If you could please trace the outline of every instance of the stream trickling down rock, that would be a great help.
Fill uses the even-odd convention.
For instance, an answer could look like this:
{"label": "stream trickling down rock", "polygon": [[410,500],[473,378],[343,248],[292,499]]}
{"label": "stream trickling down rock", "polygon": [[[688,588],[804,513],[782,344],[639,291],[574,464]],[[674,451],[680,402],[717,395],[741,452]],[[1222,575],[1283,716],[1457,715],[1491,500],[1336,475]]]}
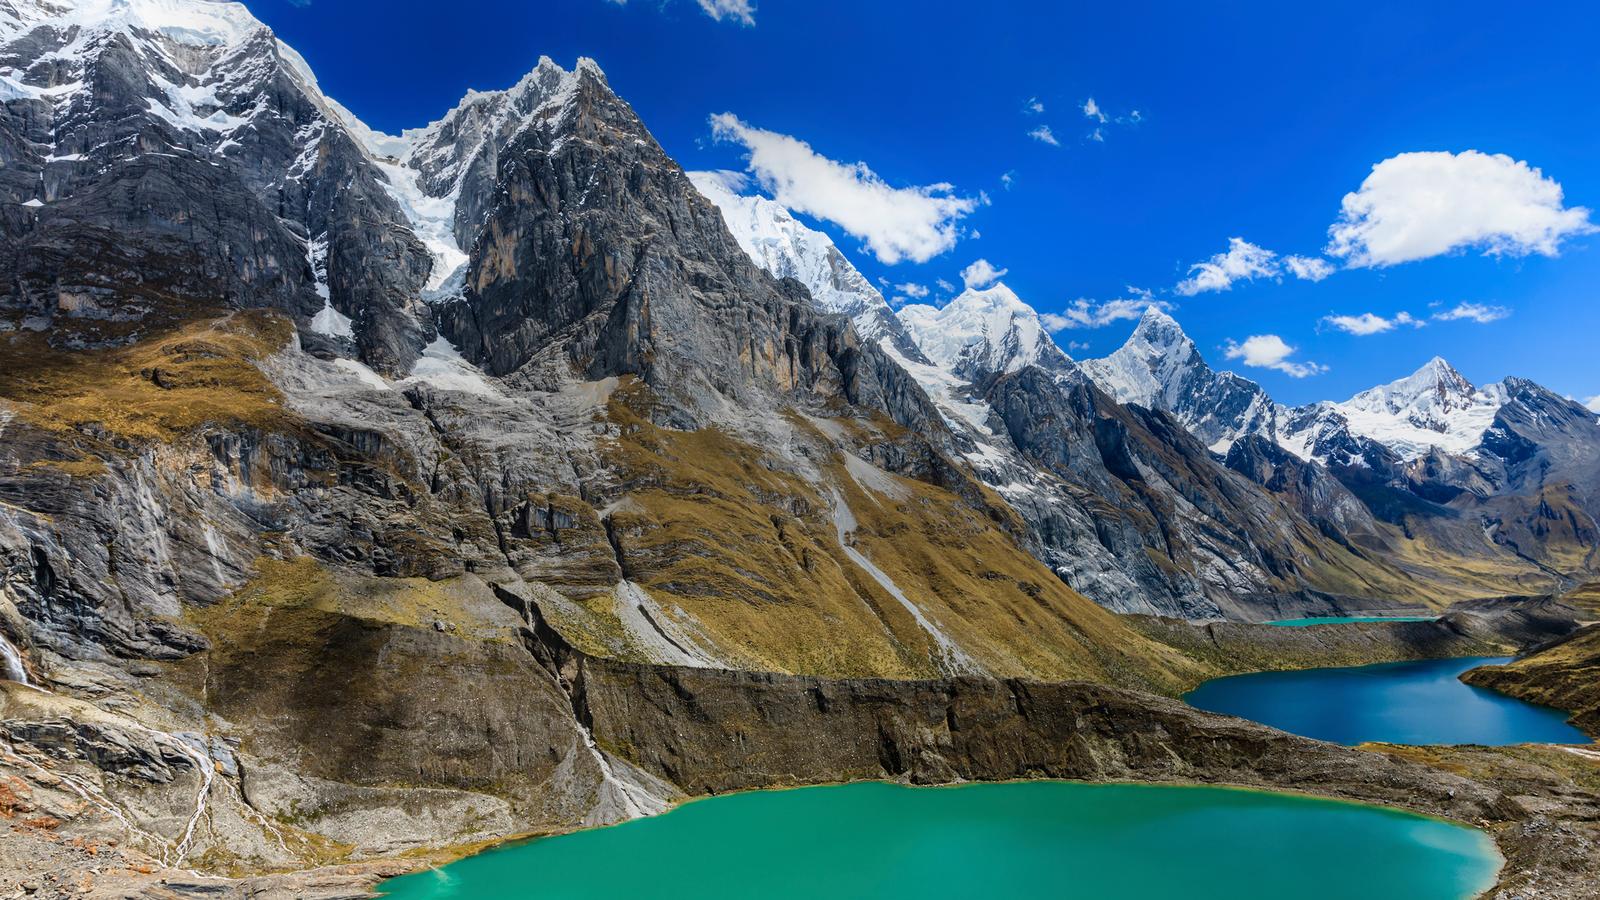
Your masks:
{"label": "stream trickling down rock", "polygon": [[1039,781],[923,789],[876,783],[746,793],[693,802],[658,817],[500,848],[444,867],[387,881],[379,890],[394,900],[462,900],[621,897],[684,898],[923,898],[932,896],[1232,900],[1348,898],[1426,900],[1463,900],[1493,885],[1501,861],[1489,837],[1471,828],[1381,808],[1273,793],[1216,788],[1108,785]]}

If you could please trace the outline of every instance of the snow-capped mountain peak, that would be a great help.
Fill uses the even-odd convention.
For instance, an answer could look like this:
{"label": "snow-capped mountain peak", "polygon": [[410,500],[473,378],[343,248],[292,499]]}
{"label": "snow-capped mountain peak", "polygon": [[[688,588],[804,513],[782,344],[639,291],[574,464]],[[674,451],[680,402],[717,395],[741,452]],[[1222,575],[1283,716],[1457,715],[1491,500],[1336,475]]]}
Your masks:
{"label": "snow-capped mountain peak", "polygon": [[191,48],[224,48],[238,45],[266,27],[241,4],[224,0],[12,0],[0,4],[0,36],[6,37],[42,26],[49,26],[63,33],[70,33],[74,43],[87,40],[93,35],[119,31],[140,33]]}
{"label": "snow-capped mountain peak", "polygon": [[1394,413],[1422,408],[1447,412],[1472,406],[1477,402],[1478,390],[1443,358],[1435,356],[1412,374],[1387,384],[1359,393],[1343,405],[1373,410],[1385,410]]}
{"label": "snow-capped mountain peak", "polygon": [[899,312],[899,317],[924,354],[933,362],[973,381],[987,373],[1014,372],[1032,364],[1055,372],[1074,368],[1070,358],[1053,342],[1035,310],[1001,281],[983,289],[968,289],[941,308],[925,304],[906,305]]}
{"label": "snow-capped mountain peak", "polygon": [[698,171],[686,173],[699,192],[718,207],[729,230],[743,251],[760,267],[777,278],[793,278],[806,286],[816,303],[828,311],[850,316],[862,340],[888,343],[898,356],[921,364],[926,361],[882,295],[862,273],[852,265],[826,233],[806,226],[780,203],[757,194],[742,194],[746,181],[740,173],[720,171]]}
{"label": "snow-capped mountain peak", "polygon": [[1193,341],[1171,315],[1152,306],[1146,310],[1128,340],[1108,357],[1084,361],[1081,365],[1098,386],[1120,402],[1165,410],[1177,418],[1215,452],[1224,453],[1244,434],[1258,433],[1271,437],[1275,434],[1276,407],[1263,389],[1251,381],[1228,372],[1212,371]]}
{"label": "snow-capped mountain peak", "polygon": [[1476,447],[1507,397],[1504,386],[1498,383],[1476,388],[1444,359],[1435,356],[1411,375],[1357,394],[1346,402],[1328,405],[1342,414],[1353,434],[1371,438],[1395,450],[1403,459],[1416,458],[1435,446],[1449,453],[1463,453]]}
{"label": "snow-capped mountain peak", "polygon": [[1133,333],[1130,337],[1130,342],[1139,341],[1151,347],[1184,348],[1193,348],[1193,342],[1173,317],[1163,310],[1153,305],[1145,309]]}
{"label": "snow-capped mountain peak", "polygon": [[1163,311],[1150,306],[1144,313],[1131,335],[1121,347],[1106,358],[1086,361],[1082,364],[1100,387],[1120,402],[1168,408],[1177,404],[1192,373],[1201,370],[1211,374],[1194,343],[1172,317]]}

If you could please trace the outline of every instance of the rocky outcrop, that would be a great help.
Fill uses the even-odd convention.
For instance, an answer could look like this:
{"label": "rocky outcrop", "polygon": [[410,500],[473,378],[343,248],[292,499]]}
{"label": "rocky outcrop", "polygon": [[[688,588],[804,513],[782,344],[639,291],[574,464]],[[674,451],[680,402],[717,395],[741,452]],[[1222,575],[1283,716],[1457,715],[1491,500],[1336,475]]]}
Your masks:
{"label": "rocky outcrop", "polygon": [[[1578,628],[1582,612],[1552,597],[1531,598],[1497,598],[1491,601],[1457,603],[1437,619],[1422,621],[1376,621],[1300,627],[1224,622],[1197,624],[1166,618],[1142,617],[1135,620],[1139,630],[1227,673],[1319,667],[1364,665],[1382,662],[1479,656],[1504,656],[1566,636]],[[1406,610],[1387,610],[1388,614],[1405,614]]]}

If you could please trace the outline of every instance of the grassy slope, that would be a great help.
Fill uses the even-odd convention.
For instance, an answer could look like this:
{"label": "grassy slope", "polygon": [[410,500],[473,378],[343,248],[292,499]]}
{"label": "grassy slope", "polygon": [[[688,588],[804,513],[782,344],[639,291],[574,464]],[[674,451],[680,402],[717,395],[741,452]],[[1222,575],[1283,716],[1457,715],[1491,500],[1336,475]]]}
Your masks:
{"label": "grassy slope", "polygon": [[1589,735],[1600,739],[1600,624],[1588,626],[1563,640],[1507,665],[1479,668],[1462,676],[1468,683],[1493,689],[1522,699],[1573,712],[1571,722]]}
{"label": "grassy slope", "polygon": [[105,439],[142,443],[170,442],[210,424],[267,426],[284,420],[280,393],[254,363],[284,347],[293,333],[289,321],[267,312],[239,312],[215,318],[199,319],[160,331],[133,344],[102,350],[59,350],[51,348],[40,334],[22,333],[0,339],[0,396],[22,421],[55,433],[94,434]]}
{"label": "grassy slope", "polygon": [[[843,552],[832,519],[835,491],[858,522],[849,539],[968,654],[995,674],[1049,679],[1086,679],[1175,692],[1210,673],[1208,668],[1147,637],[1070,588],[1017,544],[1002,526],[1010,508],[975,504],[937,486],[880,472],[864,486],[848,472],[845,458],[820,431],[797,425],[797,440],[811,448],[820,484],[807,480],[760,450],[714,428],[684,433],[654,426],[634,410],[650,401],[638,387],[618,391],[609,414],[622,435],[608,450],[608,459],[629,490],[626,504],[611,516],[626,575],[646,588],[659,603],[678,608],[727,654],[756,667],[777,671],[835,676],[927,677],[939,674],[935,643],[898,601]],[[891,425],[836,419],[856,436],[887,438]]]}

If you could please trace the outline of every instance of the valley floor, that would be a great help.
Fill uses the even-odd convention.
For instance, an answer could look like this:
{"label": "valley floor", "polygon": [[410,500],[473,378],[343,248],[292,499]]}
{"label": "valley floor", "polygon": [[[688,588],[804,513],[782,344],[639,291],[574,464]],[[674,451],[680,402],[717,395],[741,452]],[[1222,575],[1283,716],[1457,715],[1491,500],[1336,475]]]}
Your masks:
{"label": "valley floor", "polygon": [[[1471,824],[1492,833],[1507,861],[1495,898],[1587,898],[1600,880],[1600,756],[1593,749],[1555,746],[1467,747],[1335,746],[1201,711],[1149,693],[1078,682],[1049,683],[969,677],[934,680],[834,679],[641,664],[585,657],[536,619],[528,649],[572,704],[571,715],[587,729],[595,758],[610,761],[598,790],[674,802],[690,797],[769,787],[886,779],[921,784],[1032,778],[1239,786],[1300,792],[1398,807]],[[385,877],[480,850],[484,843],[446,841],[361,861],[336,846],[310,847],[307,831],[254,814],[252,805],[272,782],[241,776],[238,790],[224,772],[201,789],[209,803],[199,829],[217,832],[252,824],[296,848],[307,868],[279,874],[207,877],[186,869],[194,864],[216,872],[217,856],[168,865],[140,850],[94,785],[88,756],[107,766],[134,750],[107,739],[75,702],[7,684],[4,712],[9,740],[0,750],[0,896],[359,898]],[[1191,628],[1193,648],[1203,639],[1236,668],[1324,665],[1499,645],[1549,608],[1535,603],[1490,624],[1478,619],[1333,630],[1230,625]],[[193,793],[145,803],[140,814],[152,822],[193,814]],[[418,823],[450,812],[445,792],[411,791],[408,808]],[[1143,626],[1174,641],[1188,627],[1152,619]],[[88,750],[83,760],[62,758],[65,745]],[[135,795],[119,790],[113,796],[127,804]],[[59,732],[76,727],[76,744]],[[543,831],[583,826],[576,820]]]}

